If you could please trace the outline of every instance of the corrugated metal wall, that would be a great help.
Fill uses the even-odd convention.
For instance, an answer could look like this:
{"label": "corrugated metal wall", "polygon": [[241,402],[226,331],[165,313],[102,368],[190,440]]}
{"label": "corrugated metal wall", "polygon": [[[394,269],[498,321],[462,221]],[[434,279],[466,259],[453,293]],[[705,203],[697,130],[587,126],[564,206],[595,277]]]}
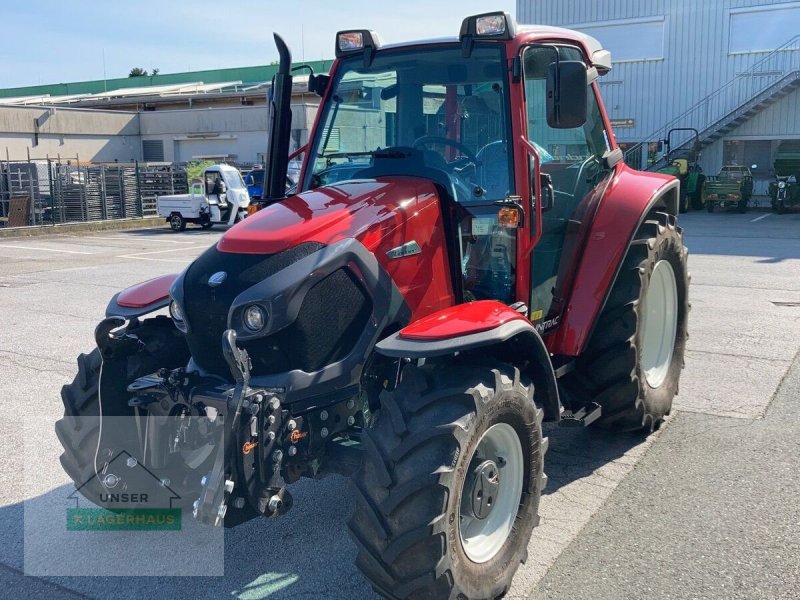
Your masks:
{"label": "corrugated metal wall", "polygon": [[[606,107],[612,119],[635,118],[635,127],[616,129],[618,142],[639,141],[750,67],[768,53],[729,54],[730,9],[781,4],[772,0],[517,0],[517,20],[521,23],[535,23],[568,27],[602,21],[664,16],[665,22],[664,60],[616,63],[611,72],[600,81]],[[726,136],[734,139],[738,135],[795,137],[800,135],[800,94],[794,92]],[[716,143],[705,151],[707,158],[722,154]],[[784,6],[797,6],[798,2],[788,2]],[[776,40],[776,47],[789,40]]]}

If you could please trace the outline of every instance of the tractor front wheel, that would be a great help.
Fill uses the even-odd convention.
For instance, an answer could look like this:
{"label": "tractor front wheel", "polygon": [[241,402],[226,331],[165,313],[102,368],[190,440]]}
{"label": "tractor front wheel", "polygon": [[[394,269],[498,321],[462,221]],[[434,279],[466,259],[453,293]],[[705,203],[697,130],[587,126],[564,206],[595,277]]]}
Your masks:
{"label": "tractor front wheel", "polygon": [[661,212],[651,212],[636,233],[597,325],[584,353],[577,361],[576,370],[564,380],[564,388],[580,405],[593,401],[602,406],[602,416],[595,424],[605,428],[624,431],[655,429],[670,411],[673,399],[677,393],[687,337],[689,275],[687,268],[688,251],[683,244],[682,229],[678,227],[674,216]]}
{"label": "tractor front wheel", "polygon": [[521,379],[519,371],[505,365],[489,368],[444,365],[406,366],[397,389],[381,394],[381,410],[373,428],[363,432],[364,463],[354,478],[356,505],[349,526],[358,548],[357,566],[380,594],[392,598],[497,598],[505,594],[518,567],[527,558],[527,546],[532,529],[538,522],[538,506],[544,482],[543,459],[548,440],[542,438],[542,411],[533,403],[533,386]]}

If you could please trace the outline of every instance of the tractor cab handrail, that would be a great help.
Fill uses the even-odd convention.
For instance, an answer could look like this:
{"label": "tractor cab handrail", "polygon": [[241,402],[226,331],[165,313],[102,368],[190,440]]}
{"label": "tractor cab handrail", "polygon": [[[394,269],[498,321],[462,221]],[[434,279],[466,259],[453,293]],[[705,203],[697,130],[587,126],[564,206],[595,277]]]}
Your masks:
{"label": "tractor cab handrail", "polygon": [[520,136],[520,140],[527,155],[533,158],[534,165],[532,181],[528,188],[528,193],[534,196],[528,199],[532,201],[532,210],[530,210],[530,225],[531,235],[528,243],[522,250],[523,254],[529,253],[538,242],[542,235],[542,210],[541,203],[542,199],[541,184],[541,161],[535,146],[527,139],[523,136]]}

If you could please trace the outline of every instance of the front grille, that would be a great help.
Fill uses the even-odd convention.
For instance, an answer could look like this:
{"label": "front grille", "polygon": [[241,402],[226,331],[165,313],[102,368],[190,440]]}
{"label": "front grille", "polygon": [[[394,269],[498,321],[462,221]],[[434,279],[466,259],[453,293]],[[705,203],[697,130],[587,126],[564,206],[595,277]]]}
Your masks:
{"label": "front grille", "polygon": [[[309,290],[294,323],[271,336],[241,343],[251,357],[254,376],[278,373],[299,369],[310,372],[343,358],[352,348],[367,322],[372,310],[371,302],[360,285],[349,270],[341,268],[322,280]],[[184,302],[191,333],[185,336],[195,362],[205,370],[229,378],[230,373],[221,351],[221,337],[227,326],[228,311],[237,295],[259,282],[322,248],[320,243],[306,243],[274,255],[227,254],[210,248],[189,267],[184,280]],[[208,286],[208,278],[218,271],[226,271],[227,277],[223,284],[215,288]]]}
{"label": "front grille", "polygon": [[[242,292],[259,282],[322,248],[322,243],[305,243],[274,255],[223,253],[212,247],[195,260],[188,269],[184,281],[184,306],[191,333],[186,336],[188,345],[195,362],[207,371],[226,377],[231,375],[222,353],[222,334],[227,328],[227,316],[234,299]],[[209,287],[208,282],[209,276],[221,271],[227,272],[227,277],[223,284],[217,287]]]}

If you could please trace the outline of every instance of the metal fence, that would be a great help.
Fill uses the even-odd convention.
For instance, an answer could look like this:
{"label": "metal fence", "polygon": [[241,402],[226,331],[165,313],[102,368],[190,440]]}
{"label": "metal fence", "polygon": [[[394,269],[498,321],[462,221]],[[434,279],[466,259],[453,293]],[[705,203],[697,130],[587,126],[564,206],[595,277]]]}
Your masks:
{"label": "metal fence", "polygon": [[[182,166],[170,164],[117,164],[81,165],[76,161],[30,160],[24,161],[0,161],[0,226],[40,225],[152,216],[156,215],[156,197],[160,195],[186,193],[188,189],[186,172]],[[20,204],[13,205],[24,201],[24,214],[20,214]]]}

